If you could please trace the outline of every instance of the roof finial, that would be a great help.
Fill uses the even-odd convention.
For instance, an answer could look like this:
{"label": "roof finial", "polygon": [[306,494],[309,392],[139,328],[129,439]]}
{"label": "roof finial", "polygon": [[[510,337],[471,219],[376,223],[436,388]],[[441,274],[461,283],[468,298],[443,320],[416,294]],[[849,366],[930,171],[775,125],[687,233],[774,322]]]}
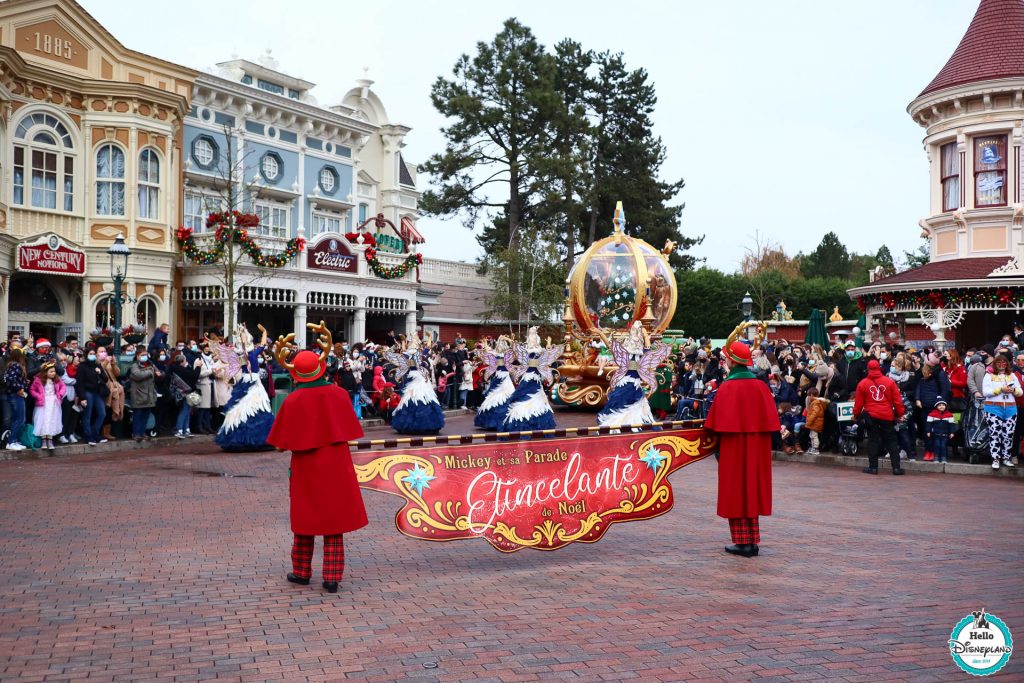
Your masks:
{"label": "roof finial", "polygon": [[626,223],[625,217],[621,201],[617,201],[613,222],[615,233],[622,233]]}

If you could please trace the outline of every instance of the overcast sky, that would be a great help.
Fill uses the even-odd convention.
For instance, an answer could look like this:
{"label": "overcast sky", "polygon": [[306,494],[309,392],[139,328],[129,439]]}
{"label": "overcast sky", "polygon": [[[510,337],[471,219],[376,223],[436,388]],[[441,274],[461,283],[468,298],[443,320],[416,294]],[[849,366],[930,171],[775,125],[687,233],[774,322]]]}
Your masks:
{"label": "overcast sky", "polygon": [[[976,0],[861,0],[857,2],[718,2],[637,0],[633,2],[522,0],[512,3],[442,0],[423,2],[310,0],[272,1],[177,0],[172,11],[166,3],[133,3],[129,13],[123,0],[81,0],[83,5],[127,47],[204,71],[236,54],[254,61],[269,46],[284,72],[318,83],[313,93],[324,106],[337,102],[367,67],[392,121],[411,126],[404,158],[417,163],[443,148],[442,121],[429,102],[429,87],[439,75],[448,76],[460,53],[474,53],[476,41],[490,41],[510,14],[531,28],[545,46],[569,36],[591,49],[622,51],[629,67],[646,67],[660,97],[653,120],[668,150],[663,176],[685,179],[683,229],[687,235],[706,235],[695,253],[713,267],[734,271],[757,229],[793,252],[812,250],[826,231],[835,230],[851,251],[872,252],[886,242],[896,256],[919,245],[917,220],[926,216],[928,189],[927,164],[921,145],[923,130],[907,116],[906,106],[940,70],[957,45],[977,6]],[[459,221],[421,220],[428,255],[473,261],[480,254],[475,241]]]}

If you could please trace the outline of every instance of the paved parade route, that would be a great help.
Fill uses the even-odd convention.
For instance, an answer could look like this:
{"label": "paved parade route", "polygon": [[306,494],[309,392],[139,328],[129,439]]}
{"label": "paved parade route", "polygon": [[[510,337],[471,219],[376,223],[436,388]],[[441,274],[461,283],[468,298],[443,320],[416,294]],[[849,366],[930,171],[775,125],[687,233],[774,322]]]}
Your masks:
{"label": "paved parade route", "polygon": [[[659,519],[615,526],[598,545],[576,545],[551,553],[499,554],[483,541],[437,544],[407,539],[393,529],[399,499],[376,493],[365,493],[371,526],[346,538],[348,566],[340,593],[328,595],[319,587],[319,540],[312,586],[289,585],[288,458],[277,453],[223,454],[211,444],[191,444],[192,453],[183,448],[0,462],[0,523],[4,540],[0,563],[0,678],[4,681],[255,680],[620,680],[963,680],[945,645],[953,626],[970,611],[983,608],[1003,619],[1020,641],[1024,636],[1024,582],[1021,578],[1024,492],[1019,480],[922,474],[866,476],[854,469],[775,463],[775,516],[762,520],[762,555],[752,560],[725,555],[721,549],[730,539],[725,521],[715,517],[716,463],[710,458],[673,475],[677,507]],[[1016,652],[996,681],[1024,677],[1024,657]]]}

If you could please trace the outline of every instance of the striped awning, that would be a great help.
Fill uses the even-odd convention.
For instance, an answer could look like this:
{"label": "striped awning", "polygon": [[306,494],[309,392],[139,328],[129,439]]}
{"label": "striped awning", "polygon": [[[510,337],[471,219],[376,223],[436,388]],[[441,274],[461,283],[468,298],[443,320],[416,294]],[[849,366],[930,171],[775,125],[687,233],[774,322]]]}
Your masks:
{"label": "striped awning", "polygon": [[425,239],[417,229],[413,220],[408,217],[403,217],[401,220],[401,229],[402,237],[406,242],[408,244],[420,244],[425,243]]}

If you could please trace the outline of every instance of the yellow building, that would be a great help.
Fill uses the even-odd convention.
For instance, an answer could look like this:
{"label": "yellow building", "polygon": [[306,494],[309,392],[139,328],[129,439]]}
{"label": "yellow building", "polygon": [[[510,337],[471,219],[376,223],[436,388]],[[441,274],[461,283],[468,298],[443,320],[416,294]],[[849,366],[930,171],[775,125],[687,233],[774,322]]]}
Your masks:
{"label": "yellow building", "polygon": [[112,283],[107,249],[120,233],[131,250],[122,320],[125,324],[139,322],[150,331],[162,322],[175,323],[176,297],[174,284],[177,255],[174,228],[181,223],[181,137],[196,72],[125,48],[79,5],[71,0],[9,0],[0,4],[0,311],[0,324],[6,332],[31,333],[61,342],[68,333],[87,336],[92,328],[112,321]]}

